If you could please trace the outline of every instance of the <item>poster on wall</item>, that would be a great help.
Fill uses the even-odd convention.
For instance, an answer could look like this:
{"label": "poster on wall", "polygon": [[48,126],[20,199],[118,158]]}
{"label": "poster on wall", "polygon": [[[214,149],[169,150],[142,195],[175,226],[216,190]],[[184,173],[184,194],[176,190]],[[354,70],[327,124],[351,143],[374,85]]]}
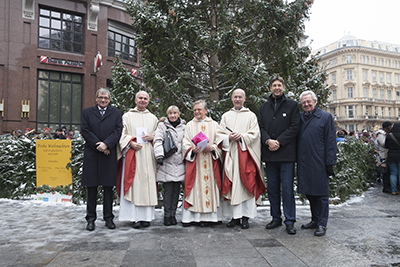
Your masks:
{"label": "poster on wall", "polygon": [[38,187],[46,184],[54,187],[58,185],[62,185],[64,186],[72,183],[72,175],[70,169],[66,169],[66,165],[70,162],[71,154],[71,140],[36,140],[36,177],[37,175],[36,186]]}

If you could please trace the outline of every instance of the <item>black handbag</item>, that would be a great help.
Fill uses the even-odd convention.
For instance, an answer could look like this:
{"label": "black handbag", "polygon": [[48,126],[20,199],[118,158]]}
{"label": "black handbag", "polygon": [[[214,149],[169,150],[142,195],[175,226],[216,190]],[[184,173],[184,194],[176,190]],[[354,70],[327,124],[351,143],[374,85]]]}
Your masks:
{"label": "black handbag", "polygon": [[165,139],[163,143],[164,154],[164,158],[167,158],[173,155],[178,149],[169,130],[166,130],[166,134]]}

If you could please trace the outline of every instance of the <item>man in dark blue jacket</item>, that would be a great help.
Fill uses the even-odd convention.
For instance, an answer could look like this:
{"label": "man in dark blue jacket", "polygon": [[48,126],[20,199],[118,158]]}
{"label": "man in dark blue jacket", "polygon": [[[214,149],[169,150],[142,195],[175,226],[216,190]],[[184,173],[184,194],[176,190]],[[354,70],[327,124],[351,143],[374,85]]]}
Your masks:
{"label": "man in dark blue jacket", "polygon": [[298,133],[300,121],[300,115],[299,106],[297,102],[288,98],[284,95],[285,85],[283,78],[275,75],[270,82],[270,89],[272,93],[267,100],[260,108],[258,118],[261,133],[262,149],[262,159],[266,164],[267,188],[268,198],[270,202],[270,213],[273,218],[271,222],[267,224],[266,229],[272,229],[282,225],[282,215],[280,207],[281,203],[281,186],[282,188],[282,200],[285,219],[286,230],[288,234],[296,234],[296,228],[293,226],[296,220],[293,184],[294,180],[294,170],[296,158],[296,138]]}
{"label": "man in dark blue jacket", "polygon": [[334,174],[333,167],[336,163],[336,158],[337,146],[334,122],[331,114],[316,107],[317,98],[313,91],[305,91],[300,96],[301,104],[304,110],[301,114],[301,120],[300,129],[298,137],[298,158],[297,167],[298,193],[305,194],[309,201],[312,218],[310,222],[301,226],[304,229],[315,229],[314,236],[321,236],[325,235],[329,211],[329,176]]}
{"label": "man in dark blue jacket", "polygon": [[96,101],[97,105],[84,109],[82,113],[81,124],[81,133],[85,141],[83,164],[82,185],[87,187],[87,216],[86,214],[87,225],[86,229],[92,232],[95,228],[97,197],[97,187],[101,185],[104,189],[103,208],[103,218],[108,229],[115,229],[115,225],[113,221],[114,216],[112,212],[112,208],[113,196],[112,187],[116,185],[117,171],[117,148],[123,127],[121,113],[119,109],[109,106],[110,98],[110,94],[108,90],[104,88],[100,88],[96,94]]}

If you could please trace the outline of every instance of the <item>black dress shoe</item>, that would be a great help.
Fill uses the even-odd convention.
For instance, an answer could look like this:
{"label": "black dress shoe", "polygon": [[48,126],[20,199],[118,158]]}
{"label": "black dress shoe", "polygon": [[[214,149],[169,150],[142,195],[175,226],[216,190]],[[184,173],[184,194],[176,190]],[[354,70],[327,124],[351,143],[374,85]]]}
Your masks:
{"label": "black dress shoe", "polygon": [[316,222],[314,221],[312,221],[306,224],[304,224],[300,227],[303,229],[316,229],[318,226]]}
{"label": "black dress shoe", "polygon": [[206,227],[206,223],[204,222],[200,222],[199,221],[198,226],[202,228],[205,227]]}
{"label": "black dress shoe", "polygon": [[182,221],[182,226],[185,227],[190,227],[191,225],[191,223],[183,223]]}
{"label": "black dress shoe", "polygon": [[141,221],[140,223],[142,227],[149,227],[150,226],[150,222],[145,221]]}
{"label": "black dress shoe", "polygon": [[230,228],[232,228],[237,225],[240,225],[240,219],[234,219],[232,218],[230,222],[227,223],[227,227]]}
{"label": "black dress shoe", "polygon": [[171,225],[177,225],[177,221],[175,216],[171,216],[170,219]]}
{"label": "black dress shoe", "polygon": [[324,236],[326,233],[326,227],[319,225],[318,226],[315,232],[314,233],[315,236]]}
{"label": "black dress shoe", "polygon": [[282,222],[277,220],[273,220],[268,224],[266,225],[266,229],[273,229],[278,227],[282,225]]}
{"label": "black dress shoe", "polygon": [[171,226],[171,217],[164,217],[164,226]]}
{"label": "black dress shoe", "polygon": [[287,233],[291,235],[295,235],[296,233],[296,227],[295,229],[294,225],[286,225],[286,229]]}
{"label": "black dress shoe", "polygon": [[139,222],[134,222],[132,226],[133,228],[137,229],[141,228],[141,223]]}
{"label": "black dress shoe", "polygon": [[105,226],[109,229],[115,229],[116,227],[116,226],[113,221],[114,220],[109,220],[105,222]]}
{"label": "black dress shoe", "polygon": [[248,229],[249,227],[249,221],[248,223],[249,218],[244,216],[242,218],[241,228],[244,229]]}
{"label": "black dress shoe", "polygon": [[86,228],[86,230],[91,231],[95,230],[95,223],[93,222],[88,222]]}

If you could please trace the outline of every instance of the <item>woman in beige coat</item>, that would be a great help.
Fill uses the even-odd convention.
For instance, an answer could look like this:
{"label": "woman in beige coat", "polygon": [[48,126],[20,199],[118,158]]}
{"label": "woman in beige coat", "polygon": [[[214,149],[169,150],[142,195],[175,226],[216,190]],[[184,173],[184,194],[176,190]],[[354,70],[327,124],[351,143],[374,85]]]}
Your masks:
{"label": "woman in beige coat", "polygon": [[[155,133],[154,142],[154,154],[157,161],[157,171],[156,182],[162,182],[164,186],[164,194],[163,198],[164,204],[164,226],[177,225],[176,215],[176,211],[179,198],[180,188],[181,182],[184,182],[185,170],[185,165],[182,156],[182,150],[181,152],[182,143],[185,127],[185,122],[178,116],[180,115],[179,108],[175,106],[170,106],[167,110],[167,118],[164,117],[160,119]],[[173,155],[167,158],[164,157],[163,143],[165,139],[167,130],[169,130],[178,149]]]}

